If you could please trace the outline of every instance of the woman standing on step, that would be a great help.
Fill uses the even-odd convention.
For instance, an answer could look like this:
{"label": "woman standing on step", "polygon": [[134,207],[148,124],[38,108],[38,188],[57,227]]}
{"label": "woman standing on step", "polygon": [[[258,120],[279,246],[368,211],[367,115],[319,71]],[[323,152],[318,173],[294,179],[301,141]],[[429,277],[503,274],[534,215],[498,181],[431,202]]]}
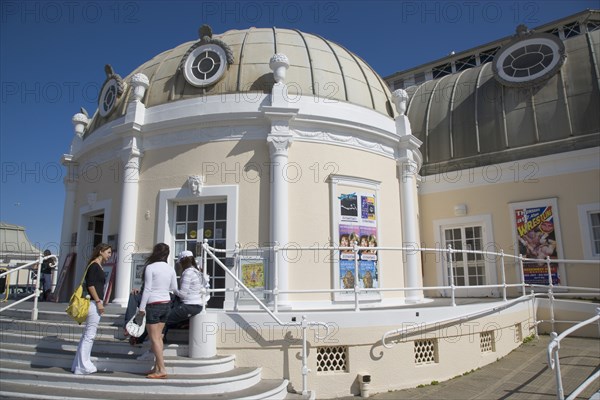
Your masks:
{"label": "woman standing on step", "polygon": [[168,245],[164,243],[159,243],[154,246],[152,254],[146,260],[146,264],[144,276],[144,287],[139,310],[140,314],[146,314],[146,327],[151,343],[151,350],[155,357],[155,364],[153,368],[147,376],[147,378],[154,379],[163,379],[167,377],[167,374],[164,362],[163,349],[162,332],[168,317],[171,306],[171,301],[170,292],[178,295],[177,283],[175,271],[167,262],[170,250]]}
{"label": "woman standing on step", "polygon": [[101,316],[105,313],[101,295],[104,296],[105,275],[102,266],[112,255],[112,249],[110,245],[103,243],[99,243],[94,249],[91,257],[87,265],[84,283],[91,299],[88,314],[75,357],[72,364],[71,370],[74,374],[81,375],[91,374],[97,371],[97,369],[90,359],[91,351],[97,331]]}

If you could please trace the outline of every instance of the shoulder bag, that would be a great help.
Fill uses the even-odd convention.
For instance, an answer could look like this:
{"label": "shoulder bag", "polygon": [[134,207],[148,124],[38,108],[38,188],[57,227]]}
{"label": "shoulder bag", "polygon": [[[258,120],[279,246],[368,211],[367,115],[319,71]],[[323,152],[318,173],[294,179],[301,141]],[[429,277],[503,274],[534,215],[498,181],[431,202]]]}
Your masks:
{"label": "shoulder bag", "polygon": [[72,295],[70,299],[68,307],[66,309],[66,313],[74,320],[79,324],[81,324],[86,321],[89,310],[90,302],[90,296],[85,289],[86,296],[83,295],[84,291],[83,285],[88,271],[91,264],[89,264],[84,273],[80,285],[76,289]]}

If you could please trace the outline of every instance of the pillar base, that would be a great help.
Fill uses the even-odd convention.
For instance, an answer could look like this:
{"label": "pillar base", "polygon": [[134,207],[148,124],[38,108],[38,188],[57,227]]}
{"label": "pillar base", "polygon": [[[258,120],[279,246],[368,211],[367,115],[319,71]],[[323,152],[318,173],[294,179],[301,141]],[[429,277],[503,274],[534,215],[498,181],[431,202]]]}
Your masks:
{"label": "pillar base", "polygon": [[198,314],[190,318],[189,331],[189,358],[211,358],[217,355],[217,349],[218,315],[215,313],[207,313]]}

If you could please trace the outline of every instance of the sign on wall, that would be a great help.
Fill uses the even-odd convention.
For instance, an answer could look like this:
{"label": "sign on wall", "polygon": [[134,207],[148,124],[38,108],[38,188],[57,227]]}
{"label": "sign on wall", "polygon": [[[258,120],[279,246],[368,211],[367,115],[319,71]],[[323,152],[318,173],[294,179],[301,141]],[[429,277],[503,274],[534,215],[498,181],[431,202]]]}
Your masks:
{"label": "sign on wall", "polygon": [[[339,194],[339,218],[338,231],[340,247],[351,247],[355,242],[361,247],[377,247],[377,207],[375,194],[367,192],[347,192]],[[353,289],[356,284],[360,288],[379,288],[378,257],[376,250],[363,249],[358,252],[358,268],[356,268],[354,251],[348,250],[339,250],[339,287],[345,289]]]}
{"label": "sign on wall", "polygon": [[[556,199],[544,199],[510,204],[511,218],[513,222],[513,234],[516,252],[524,257],[523,272],[525,283],[547,285],[549,281],[547,262],[548,257],[552,260],[562,258],[562,241],[560,235],[560,229],[557,203]],[[550,262],[550,276],[554,285],[565,285],[563,268],[558,263]]]}

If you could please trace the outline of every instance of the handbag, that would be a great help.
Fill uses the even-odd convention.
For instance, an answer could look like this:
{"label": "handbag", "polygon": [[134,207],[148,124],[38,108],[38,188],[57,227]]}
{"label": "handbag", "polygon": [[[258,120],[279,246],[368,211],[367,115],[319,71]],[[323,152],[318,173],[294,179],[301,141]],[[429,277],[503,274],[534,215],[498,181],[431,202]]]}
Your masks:
{"label": "handbag", "polygon": [[128,321],[126,325],[126,329],[130,336],[137,338],[141,336],[145,330],[146,320],[146,315],[144,314],[140,316],[137,311],[136,314]]}
{"label": "handbag", "polygon": [[86,295],[84,298],[83,294],[84,290],[83,286],[86,275],[88,270],[91,264],[86,268],[80,284],[76,289],[72,295],[70,299],[69,304],[65,311],[66,311],[67,315],[69,316],[79,324],[82,324],[87,318],[89,310],[90,302],[90,297],[86,289]]}

